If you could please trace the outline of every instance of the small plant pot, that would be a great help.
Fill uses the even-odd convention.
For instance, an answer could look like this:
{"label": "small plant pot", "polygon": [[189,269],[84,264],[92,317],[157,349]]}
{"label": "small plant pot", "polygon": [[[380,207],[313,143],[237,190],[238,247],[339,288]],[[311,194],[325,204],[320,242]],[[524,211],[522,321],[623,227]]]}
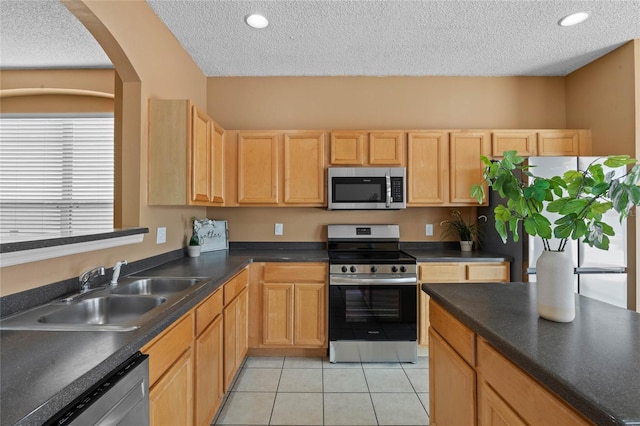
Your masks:
{"label": "small plant pot", "polygon": [[187,246],[188,252],[188,256],[191,257],[199,257],[201,253],[201,246]]}
{"label": "small plant pot", "polygon": [[460,245],[461,251],[466,252],[472,251],[473,241],[460,241]]}

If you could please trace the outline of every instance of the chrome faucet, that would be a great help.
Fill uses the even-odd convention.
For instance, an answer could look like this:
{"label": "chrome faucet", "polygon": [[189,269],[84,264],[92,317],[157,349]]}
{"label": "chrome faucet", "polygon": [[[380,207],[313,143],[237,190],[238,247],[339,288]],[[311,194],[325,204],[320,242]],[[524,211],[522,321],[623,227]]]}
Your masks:
{"label": "chrome faucet", "polygon": [[121,266],[127,265],[127,261],[126,260],[117,261],[113,268],[113,273],[112,278],[110,284],[113,286],[117,285],[117,282],[120,274]]}
{"label": "chrome faucet", "polygon": [[85,272],[80,275],[79,279],[81,286],[81,293],[87,292],[87,291],[91,290],[91,281],[100,276],[105,276],[105,267],[101,266]]}

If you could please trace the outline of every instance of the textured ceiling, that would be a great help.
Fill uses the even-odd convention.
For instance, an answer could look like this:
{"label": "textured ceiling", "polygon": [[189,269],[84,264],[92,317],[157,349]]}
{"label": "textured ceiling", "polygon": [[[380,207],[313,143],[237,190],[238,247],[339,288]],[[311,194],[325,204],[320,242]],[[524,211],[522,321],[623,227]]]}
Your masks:
{"label": "textured ceiling", "polygon": [[[148,4],[165,23],[207,76],[230,76],[409,75],[494,76],[517,75],[565,75],[635,38],[640,38],[640,0],[552,1],[530,0],[433,1],[387,0],[355,1],[271,0],[255,1],[185,0],[147,0]],[[0,0],[0,68],[111,67],[110,62],[99,46],[77,20],[57,1],[22,1]],[[579,26],[564,28],[557,25],[559,18],[577,11],[588,11],[591,17]],[[252,29],[243,22],[244,15],[256,12],[263,13],[271,23],[265,30]]]}

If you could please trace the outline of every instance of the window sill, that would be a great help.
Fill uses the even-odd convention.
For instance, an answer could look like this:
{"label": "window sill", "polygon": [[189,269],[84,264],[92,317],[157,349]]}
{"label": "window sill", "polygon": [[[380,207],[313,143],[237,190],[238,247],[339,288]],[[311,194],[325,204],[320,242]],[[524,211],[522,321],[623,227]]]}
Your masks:
{"label": "window sill", "polygon": [[23,241],[20,237],[1,235],[2,241],[0,245],[0,267],[10,266],[70,255],[84,252],[105,249],[125,245],[139,243],[143,241],[144,234],[149,232],[148,228],[130,228],[126,229],[119,229],[108,232],[94,233],[54,235],[38,240]]}

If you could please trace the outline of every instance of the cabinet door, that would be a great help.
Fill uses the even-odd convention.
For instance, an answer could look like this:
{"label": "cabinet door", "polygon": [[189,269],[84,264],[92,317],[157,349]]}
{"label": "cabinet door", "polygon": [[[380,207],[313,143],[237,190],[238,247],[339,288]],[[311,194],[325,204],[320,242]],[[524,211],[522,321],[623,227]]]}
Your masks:
{"label": "cabinet door", "polygon": [[442,132],[413,132],[408,134],[408,165],[407,169],[408,183],[408,198],[407,202],[409,206],[416,206],[436,204],[442,204],[448,201],[448,181],[449,159],[447,134]]}
{"label": "cabinet door", "polygon": [[363,149],[366,136],[365,132],[354,132],[331,132],[330,163],[333,165],[364,165],[364,158]]}
{"label": "cabinet door", "polygon": [[211,169],[210,173],[211,181],[210,185],[211,191],[211,202],[220,203],[224,202],[224,168],[223,170],[224,162],[223,145],[224,129],[216,123],[213,123],[213,139],[211,149]]}
{"label": "cabinet door", "polygon": [[429,383],[431,392],[429,393],[430,403],[430,419],[432,425],[474,425],[476,421],[476,375],[474,369],[467,364],[434,330],[430,328],[429,335]]}
{"label": "cabinet door", "polygon": [[369,165],[385,165],[400,166],[405,165],[404,132],[369,132]]}
{"label": "cabinet door", "polygon": [[289,283],[263,283],[263,345],[293,345],[293,299],[294,285]]}
{"label": "cabinet door", "polygon": [[518,155],[527,157],[530,156],[535,156],[537,151],[536,146],[536,135],[535,131],[501,131],[492,133],[492,157],[502,157],[504,151],[516,150]]}
{"label": "cabinet door", "polygon": [[480,381],[478,391],[478,422],[479,426],[525,426],[526,424],[500,396],[484,381]]}
{"label": "cabinet door", "polygon": [[238,137],[238,203],[243,204],[277,204],[278,200],[278,133],[240,133]]}
{"label": "cabinet door", "polygon": [[556,131],[543,131],[538,133],[537,146],[539,156],[575,156],[580,155],[579,131],[575,130],[560,130]]}
{"label": "cabinet door", "polygon": [[472,184],[479,184],[483,182],[482,173],[484,169],[484,165],[480,159],[480,155],[489,156],[491,151],[489,137],[487,132],[473,132],[452,132],[450,135],[450,203],[455,204],[478,205],[477,200],[471,197],[470,191]]}
{"label": "cabinet door", "polygon": [[326,184],[325,173],[325,137],[324,132],[302,132],[298,133],[289,133],[284,135],[284,204],[323,206],[325,202],[325,188]]}
{"label": "cabinet door", "polygon": [[228,391],[237,369],[236,362],[237,355],[236,357],[237,348],[236,341],[237,337],[236,324],[236,310],[238,299],[236,298],[227,305],[224,310],[223,324],[224,332],[224,388],[225,392]]}
{"label": "cabinet door", "polygon": [[223,324],[222,315],[218,315],[212,323],[205,330],[196,341],[195,346],[196,363],[195,364],[195,387],[196,391],[195,410],[196,425],[206,426],[210,425],[216,412],[220,405],[224,396],[223,381],[223,349],[224,345],[223,332]]}
{"label": "cabinet door", "polygon": [[295,284],[295,300],[294,304],[295,308],[294,321],[294,344],[300,346],[310,346],[323,347],[326,343],[326,318],[325,314],[326,308],[326,285],[323,283],[304,283],[300,284]]}
{"label": "cabinet door", "polygon": [[150,402],[150,424],[153,426],[165,425],[169,426],[182,425],[189,425],[193,424],[193,361],[191,348],[189,348],[166,372],[156,383],[150,390],[149,394]]}
{"label": "cabinet door", "polygon": [[190,159],[191,197],[190,201],[195,202],[208,203],[210,200],[210,167],[211,143],[212,139],[211,134],[211,122],[207,115],[202,112],[194,105],[192,108],[192,135]]}

